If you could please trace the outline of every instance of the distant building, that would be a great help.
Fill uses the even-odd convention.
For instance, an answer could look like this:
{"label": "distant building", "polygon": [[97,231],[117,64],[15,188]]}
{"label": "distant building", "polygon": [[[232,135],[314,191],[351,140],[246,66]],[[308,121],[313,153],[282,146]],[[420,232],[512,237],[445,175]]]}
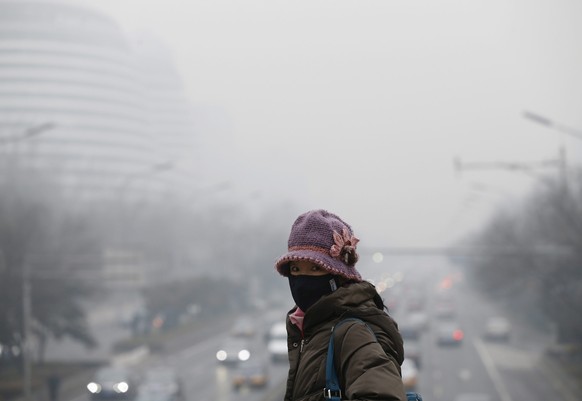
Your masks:
{"label": "distant building", "polygon": [[[67,191],[80,198],[94,199],[117,197],[136,198],[162,196],[188,176],[174,167],[180,160],[189,157],[194,150],[193,126],[180,81],[168,57],[151,41],[135,40],[125,35],[112,19],[98,11],[82,6],[78,2],[13,0],[0,0],[0,155],[13,156],[31,166],[49,173],[59,181]],[[38,129],[37,134],[29,138],[24,137]]]}

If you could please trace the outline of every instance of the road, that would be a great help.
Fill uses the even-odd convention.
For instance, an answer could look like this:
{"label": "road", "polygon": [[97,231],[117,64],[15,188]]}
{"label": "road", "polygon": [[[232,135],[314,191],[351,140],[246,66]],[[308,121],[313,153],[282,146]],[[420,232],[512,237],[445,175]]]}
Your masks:
{"label": "road", "polygon": [[68,338],[58,340],[49,338],[46,348],[44,357],[46,361],[53,362],[106,361],[112,357],[112,347],[115,342],[130,336],[130,330],[128,325],[123,325],[123,320],[128,318],[142,306],[143,302],[138,292],[125,289],[121,291],[113,291],[104,293],[87,303],[86,307],[88,324],[92,333],[98,344],[93,348],[87,348],[83,345]]}
{"label": "road", "polygon": [[[547,334],[538,332],[520,321],[514,321],[512,336],[508,343],[491,343],[482,338],[486,317],[503,313],[498,305],[470,288],[459,272],[459,268],[444,258],[432,256],[393,264],[389,269],[370,266],[362,270],[377,283],[387,277],[396,277],[396,273],[403,273],[404,279],[384,294],[392,291],[400,300],[393,313],[397,321],[406,317],[409,295],[420,292],[426,295],[425,309],[429,317],[429,326],[420,338],[423,362],[420,370],[418,390],[426,401],[521,401],[574,400],[564,387],[559,385],[559,371],[548,370],[542,353],[551,339]],[[179,345],[168,346],[165,355],[153,354],[135,363],[134,367],[138,373],[150,366],[164,364],[174,366],[184,379],[186,401],[208,400],[221,401],[273,401],[282,399],[282,385],[287,372],[286,363],[274,363],[269,360],[263,335],[273,322],[284,317],[284,309],[261,314],[256,319],[257,334],[252,340],[253,358],[264,359],[269,365],[270,381],[266,389],[235,391],[231,385],[232,369],[217,362],[215,353],[230,335],[227,327],[217,330],[211,330],[188,341],[182,339]],[[456,317],[464,329],[465,337],[460,347],[443,347],[436,344],[435,328],[439,321],[434,310],[437,298],[443,294],[442,281],[447,278],[456,277],[448,291],[452,294],[456,307]],[[65,401],[89,401],[82,384],[77,395]]]}
{"label": "road", "polygon": [[[250,348],[252,352],[252,358],[264,360],[267,365],[270,380],[265,388],[252,389],[245,387],[239,390],[235,390],[232,385],[232,377],[235,367],[224,365],[216,361],[216,352],[230,336],[228,326],[216,331],[210,326],[205,333],[199,333],[191,338],[191,344],[184,337],[172,344],[165,345],[165,354],[151,354],[144,358],[132,359],[123,364],[131,366],[138,377],[147,369],[154,366],[165,365],[172,366],[179,372],[184,384],[185,401],[195,401],[203,399],[209,399],[217,401],[248,401],[264,399],[280,385],[286,376],[288,368],[286,363],[272,362],[266,352],[266,345],[264,334],[274,321],[284,319],[285,311],[276,311],[255,316],[258,329],[256,335],[250,338]],[[71,397],[66,401],[91,401],[84,387],[86,383],[80,383],[75,396]]]}
{"label": "road", "polygon": [[[425,400],[444,401],[469,400],[504,401],[517,401],[570,400],[571,396],[556,384],[556,378],[559,372],[549,372],[545,366],[542,353],[552,339],[548,334],[537,331],[518,320],[512,320],[512,331],[510,339],[507,343],[485,341],[483,337],[487,317],[492,316],[507,315],[497,303],[481,295],[469,286],[459,267],[442,258],[423,264],[419,263],[419,270],[410,275],[414,281],[427,283],[425,292],[427,296],[425,307],[429,317],[429,327],[421,336],[420,343],[423,362],[419,377],[419,392],[423,395]],[[453,299],[455,307],[455,315],[452,319],[459,322],[465,336],[461,346],[457,347],[437,346],[436,328],[442,318],[437,317],[434,309],[439,298],[444,294]],[[412,291],[410,286],[401,296],[402,302],[395,312],[397,321],[408,313],[406,309],[406,293]],[[450,288],[443,288],[446,283]]]}

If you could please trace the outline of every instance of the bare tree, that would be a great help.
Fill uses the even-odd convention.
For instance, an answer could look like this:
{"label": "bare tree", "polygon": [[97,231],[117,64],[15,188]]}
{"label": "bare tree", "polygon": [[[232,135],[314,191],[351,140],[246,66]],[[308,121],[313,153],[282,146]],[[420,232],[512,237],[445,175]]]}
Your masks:
{"label": "bare tree", "polygon": [[521,312],[533,316],[539,316],[540,311],[547,322],[552,322],[557,329],[558,342],[579,342],[582,338],[582,322],[576,318],[582,308],[582,175],[579,171],[569,182],[567,187],[556,181],[541,187],[526,200],[523,208],[509,212],[499,212],[489,225],[471,241],[487,251],[482,257],[474,260],[472,264],[474,277],[479,286],[498,299],[502,298],[508,301],[507,305],[512,307],[519,306]]}
{"label": "bare tree", "polygon": [[[59,337],[68,336],[89,346],[95,345],[95,341],[88,329],[81,301],[90,294],[94,285],[79,277],[82,270],[96,264],[99,247],[98,238],[92,231],[90,222],[79,210],[75,210],[62,198],[58,187],[45,176],[38,175],[32,170],[12,168],[3,170],[0,179],[0,344],[22,347],[27,326],[29,338],[35,337],[42,353],[44,344],[49,336]],[[24,302],[31,302],[30,315],[26,316]],[[23,291],[27,285],[31,292]]]}

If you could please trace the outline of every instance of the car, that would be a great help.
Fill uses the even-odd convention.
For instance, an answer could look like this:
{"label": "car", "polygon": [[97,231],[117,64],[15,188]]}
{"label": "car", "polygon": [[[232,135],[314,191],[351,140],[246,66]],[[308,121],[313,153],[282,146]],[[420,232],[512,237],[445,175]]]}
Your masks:
{"label": "car", "polygon": [[422,311],[424,307],[425,302],[422,296],[414,296],[409,298],[406,304],[407,308],[409,312],[413,312]]}
{"label": "car", "polygon": [[492,399],[490,395],[485,393],[462,393],[457,395],[454,399],[454,401],[491,401]]}
{"label": "car", "polygon": [[268,383],[268,370],[266,365],[264,362],[260,361],[249,360],[238,365],[232,376],[232,384],[235,389],[238,390],[245,386],[251,388],[264,388]]}
{"label": "car", "polygon": [[437,344],[441,346],[456,346],[461,345],[464,338],[464,333],[459,324],[453,321],[447,322],[440,323],[437,327]]}
{"label": "car", "polygon": [[435,308],[435,313],[438,318],[454,318],[456,314],[455,304],[449,301],[440,301],[436,303]]}
{"label": "car", "polygon": [[223,345],[216,353],[216,358],[220,363],[225,364],[235,364],[246,361],[250,358],[251,354],[250,348],[248,342],[243,339],[239,338],[229,338]]}
{"label": "car", "polygon": [[422,334],[427,331],[429,324],[428,319],[428,315],[423,312],[414,312],[406,316],[406,318],[399,322],[398,325],[399,331],[403,339],[408,340],[418,340]]}
{"label": "car", "polygon": [[417,386],[418,382],[418,376],[419,374],[418,369],[415,363],[412,359],[405,358],[401,366],[402,378],[403,383],[405,391],[412,391],[412,392],[416,391]]}
{"label": "car", "polygon": [[405,358],[410,359],[414,362],[418,369],[422,368],[421,367],[421,348],[419,342],[411,339],[404,339],[404,354]]}
{"label": "car", "polygon": [[255,323],[248,317],[242,317],[237,319],[233,325],[230,332],[232,337],[245,337],[249,338],[254,336],[256,332]]}
{"label": "car", "polygon": [[488,319],[486,323],[484,338],[490,341],[508,341],[510,337],[511,325],[508,319],[499,316],[495,316]]}
{"label": "car", "polygon": [[183,396],[183,386],[182,381],[175,369],[169,366],[163,365],[149,368],[145,372],[143,376],[142,382],[138,390],[138,398],[144,398],[143,393],[147,393],[152,394],[161,398],[161,393],[166,393],[171,400],[180,400]]}
{"label": "car", "polygon": [[86,387],[90,394],[91,400],[126,400],[134,398],[137,389],[136,384],[137,382],[134,374],[127,368],[120,366],[107,365],[98,369],[95,373],[92,380],[88,383]]}
{"label": "car", "polygon": [[404,340],[418,340],[423,330],[416,324],[408,320],[404,320],[398,323],[398,328],[401,335]]}
{"label": "car", "polygon": [[8,361],[12,359],[17,359],[21,353],[21,349],[19,345],[14,344],[14,345],[0,343],[0,363],[4,361]]}
{"label": "car", "polygon": [[176,400],[175,396],[169,393],[154,387],[154,388],[148,385],[140,386],[136,396],[135,401],[174,401]]}
{"label": "car", "polygon": [[271,327],[268,333],[268,338],[267,349],[272,361],[275,362],[288,361],[288,352],[287,337],[286,322],[275,322]]}
{"label": "car", "polygon": [[417,327],[420,330],[424,330],[428,329],[429,325],[429,320],[428,316],[425,312],[421,311],[416,311],[409,314],[407,319],[409,323],[410,324]]}

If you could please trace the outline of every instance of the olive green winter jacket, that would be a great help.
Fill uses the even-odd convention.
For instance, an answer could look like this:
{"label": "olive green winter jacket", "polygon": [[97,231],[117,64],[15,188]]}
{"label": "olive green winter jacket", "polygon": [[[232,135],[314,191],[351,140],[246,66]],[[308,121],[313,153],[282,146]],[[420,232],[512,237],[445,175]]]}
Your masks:
{"label": "olive green winter jacket", "polygon": [[362,322],[352,321],[343,324],[335,330],[335,364],[341,387],[343,400],[390,400],[407,401],[401,378],[400,366],[404,358],[402,338],[394,321],[382,308],[382,301],[374,286],[366,281],[342,287],[316,301],[304,315],[303,332],[289,320],[289,314],[294,312],[295,308],[290,311],[287,316],[288,348],[290,365],[286,388],[285,401],[324,401],[323,392],[325,385],[325,369],[328,343],[333,325],[346,317],[356,317],[366,322],[374,334]]}

